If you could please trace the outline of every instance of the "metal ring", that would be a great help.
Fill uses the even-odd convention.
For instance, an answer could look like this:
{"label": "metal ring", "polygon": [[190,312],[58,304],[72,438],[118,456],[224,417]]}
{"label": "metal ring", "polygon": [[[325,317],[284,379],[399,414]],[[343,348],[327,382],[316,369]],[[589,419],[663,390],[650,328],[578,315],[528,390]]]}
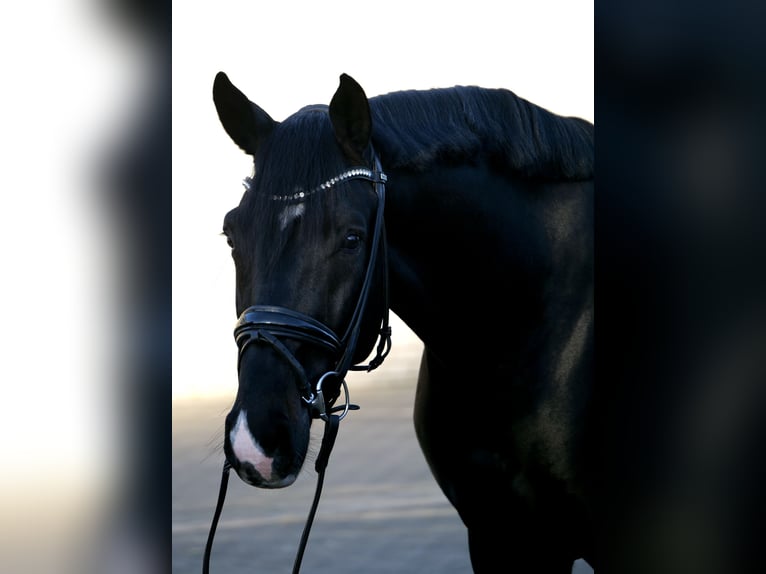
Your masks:
{"label": "metal ring", "polygon": [[[325,378],[329,376],[335,376],[340,377],[339,373],[335,371],[329,371],[322,375],[316,384],[316,396],[322,403],[320,410],[320,418],[326,421],[328,420],[328,416],[324,408],[324,399],[322,389],[322,384]],[[343,377],[341,381],[345,399],[345,403],[343,411],[339,416],[339,421],[343,419],[348,413],[350,409],[350,398],[347,383]]]}

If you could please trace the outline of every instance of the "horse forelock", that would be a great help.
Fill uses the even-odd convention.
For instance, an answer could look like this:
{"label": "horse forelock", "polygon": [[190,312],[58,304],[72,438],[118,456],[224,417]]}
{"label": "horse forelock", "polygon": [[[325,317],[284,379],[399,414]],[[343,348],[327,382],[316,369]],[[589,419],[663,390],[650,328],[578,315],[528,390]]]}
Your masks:
{"label": "horse forelock", "polygon": [[[344,201],[344,185],[327,192],[308,194],[300,202],[301,208],[296,208],[296,203],[285,201],[282,197],[315,189],[322,183],[348,169],[336,140],[326,106],[314,105],[305,107],[282,122],[263,144],[255,161],[252,181],[240,204],[238,217],[245,220],[249,228],[253,229],[259,238],[265,238],[268,244],[266,249],[260,249],[261,260],[267,267],[275,263],[289,237],[289,225],[299,218],[305,235],[311,237],[320,235],[327,218],[333,213],[338,202]],[[251,250],[255,246],[245,246]]]}

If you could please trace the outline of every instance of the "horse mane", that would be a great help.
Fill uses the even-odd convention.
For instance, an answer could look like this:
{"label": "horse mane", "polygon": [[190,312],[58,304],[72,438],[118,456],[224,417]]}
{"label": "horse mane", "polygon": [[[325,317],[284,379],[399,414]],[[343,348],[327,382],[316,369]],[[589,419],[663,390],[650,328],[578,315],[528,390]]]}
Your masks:
{"label": "horse mane", "polygon": [[494,164],[526,178],[554,180],[587,180],[594,176],[594,125],[584,120],[559,116],[519,97],[509,90],[458,86],[453,88],[420,91],[410,90],[381,95],[370,99],[374,130],[373,143],[387,166],[422,171],[435,162],[456,162],[484,155]]}
{"label": "horse mane", "polygon": [[[384,168],[404,168],[422,171],[438,162],[476,161],[477,156],[482,155],[498,168],[528,178],[551,180],[585,180],[593,178],[593,125],[585,120],[558,116],[503,89],[484,89],[476,87],[457,87],[424,91],[409,90],[369,98],[373,121],[373,145],[381,157]],[[253,189],[244,194],[240,205],[242,214],[262,229],[277,230],[283,203],[272,199],[271,193],[287,194],[312,189],[325,179],[338,174],[347,168],[339,154],[326,105],[311,105],[287,118],[264,144],[264,149],[254,163],[254,185],[265,193]],[[304,225],[316,231],[325,225],[322,213],[331,212],[346,200],[347,186],[338,186],[331,194],[316,194],[303,200],[307,206],[301,219]],[[270,168],[262,171],[259,159],[270,156]],[[274,240],[278,243],[287,241],[287,234],[276,232]],[[326,209],[314,209],[312,205],[319,201],[332,204]],[[278,245],[271,252],[279,253]]]}

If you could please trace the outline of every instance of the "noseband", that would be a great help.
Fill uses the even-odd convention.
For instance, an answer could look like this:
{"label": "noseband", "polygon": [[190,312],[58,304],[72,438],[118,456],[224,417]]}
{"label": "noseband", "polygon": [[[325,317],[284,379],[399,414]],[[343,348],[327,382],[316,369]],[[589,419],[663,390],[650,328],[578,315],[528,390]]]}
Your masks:
{"label": "noseband", "polygon": [[[312,418],[320,418],[326,423],[321,447],[315,463],[318,479],[314,498],[298,549],[293,569],[294,574],[298,572],[320,497],[326,467],[337,433],[339,423],[349,411],[359,407],[350,404],[345,377],[348,371],[370,371],[381,365],[391,349],[391,330],[389,325],[388,284],[388,270],[384,218],[386,176],[382,171],[378,157],[374,156],[373,169],[361,167],[351,169],[327,181],[308,193],[301,192],[294,196],[273,196],[274,200],[300,199],[317,191],[330,189],[336,184],[355,179],[371,181],[378,200],[369,259],[359,297],[345,334],[341,338],[327,325],[301,312],[280,306],[256,305],[247,308],[240,316],[235,326],[234,335],[238,349],[238,372],[244,353],[251,344],[269,345],[294,371],[302,399],[309,409]],[[384,308],[375,356],[367,365],[352,364],[354,357],[380,251],[383,258],[384,274]],[[335,360],[335,369],[324,373],[313,386],[302,365],[281,339],[289,339],[309,344],[326,352]],[[203,559],[203,574],[208,573],[213,538],[224,501],[230,464],[225,461],[218,500]],[[344,392],[345,405],[332,407],[338,395],[326,399],[322,387],[327,379],[339,380]],[[249,188],[249,178],[244,184]],[[332,414],[341,411],[340,415]]]}

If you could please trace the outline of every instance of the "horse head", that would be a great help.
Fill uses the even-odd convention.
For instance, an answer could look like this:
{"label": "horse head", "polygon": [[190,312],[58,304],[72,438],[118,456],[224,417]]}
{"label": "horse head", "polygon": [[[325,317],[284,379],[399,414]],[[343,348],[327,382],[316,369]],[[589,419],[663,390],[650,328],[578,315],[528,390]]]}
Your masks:
{"label": "horse head", "polygon": [[[246,190],[239,204],[225,216],[223,228],[236,267],[236,311],[239,318],[234,332],[238,347],[238,391],[232,409],[226,417],[224,451],[229,463],[246,483],[263,488],[287,487],[295,480],[307,456],[312,418],[325,416],[341,393],[345,371],[368,357],[383,326],[387,330],[386,263],[383,219],[383,176],[371,145],[372,126],[369,105],[361,86],[344,74],[329,106],[308,106],[279,123],[251,101],[220,72],[214,80],[213,96],[220,121],[232,140],[253,159],[253,175],[245,180]],[[386,355],[378,347],[378,362]]]}

